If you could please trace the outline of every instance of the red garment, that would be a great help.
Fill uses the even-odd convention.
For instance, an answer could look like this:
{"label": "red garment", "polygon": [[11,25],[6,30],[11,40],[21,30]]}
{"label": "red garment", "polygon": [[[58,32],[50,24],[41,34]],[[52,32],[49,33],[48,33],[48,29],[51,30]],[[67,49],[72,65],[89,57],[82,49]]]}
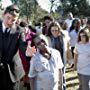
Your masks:
{"label": "red garment", "polygon": [[27,61],[25,56],[22,51],[19,50],[19,54],[22,61],[23,67],[25,71],[26,75],[28,73],[30,65],[29,61]]}
{"label": "red garment", "polygon": [[[29,71],[30,64],[29,59],[28,61],[25,55],[25,52],[23,52],[19,50],[20,57],[22,61],[23,67],[26,73],[30,72]],[[35,33],[30,31],[30,29],[26,28],[25,29],[25,33],[24,31],[25,36],[25,40],[28,46],[29,45],[30,45],[33,37],[35,34]]]}

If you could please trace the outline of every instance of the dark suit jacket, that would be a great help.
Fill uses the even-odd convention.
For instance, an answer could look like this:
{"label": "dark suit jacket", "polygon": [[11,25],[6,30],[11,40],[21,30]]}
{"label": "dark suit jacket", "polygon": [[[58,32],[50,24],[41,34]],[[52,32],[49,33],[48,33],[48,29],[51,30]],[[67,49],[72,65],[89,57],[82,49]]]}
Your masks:
{"label": "dark suit jacket", "polygon": [[[24,41],[23,43],[24,36],[22,35],[24,35],[22,30],[21,30],[19,26],[18,28],[14,26],[15,27],[12,27],[10,31],[9,38],[7,45],[7,54],[5,55],[6,56],[2,55],[2,43],[3,43],[2,39],[3,41],[2,36],[2,32],[3,34],[2,27],[2,21],[0,21],[0,60],[6,64],[8,64],[10,68],[9,67],[11,74],[12,72],[12,76],[13,75],[16,73],[14,72],[16,67],[15,66],[15,61],[20,60],[21,60],[19,56],[18,49],[21,49],[21,47],[24,51],[26,49],[25,46]],[[2,56],[4,56],[5,58],[5,60],[2,60]],[[19,63],[21,66],[20,66],[22,69],[22,65],[21,64],[21,63]]]}

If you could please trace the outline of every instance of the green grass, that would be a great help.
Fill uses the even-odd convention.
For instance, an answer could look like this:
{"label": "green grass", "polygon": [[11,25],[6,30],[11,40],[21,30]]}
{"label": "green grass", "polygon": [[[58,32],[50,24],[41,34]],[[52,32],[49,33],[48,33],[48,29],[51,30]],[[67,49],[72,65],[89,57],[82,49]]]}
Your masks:
{"label": "green grass", "polygon": [[76,71],[72,71],[74,70],[68,67],[71,67],[67,65],[66,68],[67,66],[66,71],[66,87],[67,89],[65,90],[77,90],[79,86],[79,80],[78,82],[77,72]]}

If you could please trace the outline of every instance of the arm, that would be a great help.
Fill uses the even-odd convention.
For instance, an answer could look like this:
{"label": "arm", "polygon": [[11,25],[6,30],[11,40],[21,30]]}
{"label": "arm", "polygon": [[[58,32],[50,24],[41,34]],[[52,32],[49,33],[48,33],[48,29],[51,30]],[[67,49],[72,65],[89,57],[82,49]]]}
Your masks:
{"label": "arm", "polygon": [[58,85],[59,83],[58,88],[58,90],[62,90],[62,81],[63,83],[62,79],[63,81],[62,77],[63,79],[62,69],[64,66],[59,52],[57,52],[58,59],[57,63],[58,61],[58,65],[59,75],[59,80]]}
{"label": "arm", "polygon": [[72,58],[70,47],[70,43],[68,42],[67,41],[67,46],[66,57],[67,63],[70,64],[70,61]]}
{"label": "arm", "polygon": [[78,69],[77,68],[77,64],[78,56],[78,44],[76,44],[74,51],[74,70]]}
{"label": "arm", "polygon": [[30,78],[30,86],[31,90],[35,90],[35,87],[34,89],[35,86],[34,87],[35,80],[35,78]]}
{"label": "arm", "polygon": [[76,71],[77,66],[78,54],[74,53],[74,68]]}
{"label": "arm", "polygon": [[62,90],[62,84],[63,80],[62,82],[63,78],[62,80],[63,76],[62,75],[62,71],[63,70],[59,69],[59,80],[58,85],[59,83],[58,88],[60,90]]}

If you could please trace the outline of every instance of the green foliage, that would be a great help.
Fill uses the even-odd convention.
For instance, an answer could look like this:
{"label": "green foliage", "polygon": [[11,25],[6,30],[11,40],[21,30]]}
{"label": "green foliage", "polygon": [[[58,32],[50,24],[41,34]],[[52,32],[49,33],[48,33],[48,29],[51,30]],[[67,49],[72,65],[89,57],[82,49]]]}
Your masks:
{"label": "green foliage", "polygon": [[[52,16],[56,19],[60,18],[63,14],[64,17],[68,12],[72,12],[74,15],[83,16],[90,16],[90,6],[87,2],[87,0],[62,0],[62,2],[60,2],[60,5],[55,12],[51,12],[50,12],[51,16]],[[20,14],[21,18],[26,17],[28,22],[30,21],[37,22],[35,21],[40,21],[44,16],[48,14],[48,12],[44,11],[46,10],[41,9],[37,2],[37,0],[11,0],[11,1],[19,6],[21,13]],[[52,11],[53,6],[53,2],[56,0],[49,0],[52,2],[51,5],[52,3],[51,7],[51,11]]]}
{"label": "green foliage", "polygon": [[90,16],[90,7],[87,1],[88,0],[63,0],[62,7],[60,5],[58,8],[60,12],[60,9],[63,9],[64,13],[65,14],[69,12],[71,12],[75,15],[79,15],[80,16],[81,15],[86,16]]}
{"label": "green foliage", "polygon": [[39,7],[37,1],[35,0],[12,0],[12,2],[17,4],[19,7],[21,12],[20,13],[21,18],[26,17],[27,21],[27,22],[32,21],[38,20],[44,16],[44,14],[48,13],[47,12]]}

